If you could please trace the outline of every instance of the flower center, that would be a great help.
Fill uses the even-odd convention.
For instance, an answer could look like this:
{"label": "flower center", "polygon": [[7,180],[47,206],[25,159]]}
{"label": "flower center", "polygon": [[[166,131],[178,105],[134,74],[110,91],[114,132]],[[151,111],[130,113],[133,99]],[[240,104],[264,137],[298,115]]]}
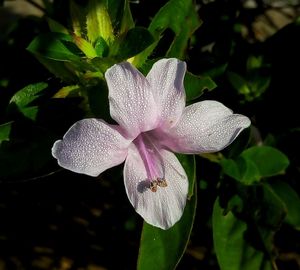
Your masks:
{"label": "flower center", "polygon": [[168,186],[167,181],[164,176],[165,176],[163,161],[159,151],[159,143],[155,141],[155,139],[148,133],[141,133],[134,141],[135,146],[136,146],[143,161],[145,169],[147,173],[147,179],[149,182],[149,188],[152,192],[156,192],[158,187],[164,188]]}

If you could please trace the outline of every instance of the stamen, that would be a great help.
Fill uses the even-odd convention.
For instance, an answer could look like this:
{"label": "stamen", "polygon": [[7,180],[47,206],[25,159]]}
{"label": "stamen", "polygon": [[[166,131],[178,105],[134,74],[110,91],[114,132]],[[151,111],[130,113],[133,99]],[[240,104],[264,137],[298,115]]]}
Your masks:
{"label": "stamen", "polygon": [[152,180],[150,183],[149,188],[152,192],[156,192],[157,191],[157,187],[161,187],[164,188],[168,186],[166,179],[162,178],[157,178],[156,180]]}
{"label": "stamen", "polygon": [[150,186],[149,187],[152,192],[156,192],[157,190],[158,182],[155,180],[154,180],[150,182]]}
{"label": "stamen", "polygon": [[167,187],[168,185],[166,179],[162,178],[157,178],[157,185],[160,187]]}

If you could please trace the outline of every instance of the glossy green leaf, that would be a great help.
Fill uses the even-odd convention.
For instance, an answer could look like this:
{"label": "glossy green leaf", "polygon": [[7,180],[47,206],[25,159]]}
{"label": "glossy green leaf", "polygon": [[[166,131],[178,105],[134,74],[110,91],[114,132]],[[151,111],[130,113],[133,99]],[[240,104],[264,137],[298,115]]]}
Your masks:
{"label": "glossy green leaf", "polygon": [[253,161],[257,167],[259,172],[262,177],[268,177],[272,176],[277,175],[284,172],[284,170],[288,167],[289,163],[289,161],[287,157],[282,152],[275,148],[268,146],[254,146],[243,151],[242,155],[241,155],[244,159]]}
{"label": "glossy green leaf", "polygon": [[76,50],[76,45],[74,44],[71,36],[60,33],[45,33],[47,34],[42,34],[38,36],[31,42],[27,48],[27,50],[36,55],[44,57],[50,59],[60,61],[80,61],[80,57],[74,53]]}
{"label": "glossy green leaf", "polygon": [[271,262],[267,260],[263,252],[256,249],[249,244],[245,237],[245,233],[247,229],[247,224],[241,220],[237,219],[231,212],[224,214],[224,210],[220,206],[218,198],[214,204],[213,215],[213,234],[214,246],[219,264],[221,270],[272,270]]}
{"label": "glossy green leaf", "polygon": [[287,214],[285,220],[285,222],[289,224],[299,230],[300,230],[300,198],[296,191],[289,185],[287,183],[280,181],[274,181],[270,183],[271,187],[274,191],[280,198],[285,205],[286,206]]}
{"label": "glossy green leaf", "polygon": [[189,72],[186,72],[184,80],[184,84],[186,92],[186,97],[187,101],[191,101],[199,97],[203,94],[205,90],[211,91],[212,90],[217,86],[213,80],[210,77],[206,76],[198,76],[193,74]]}
{"label": "glossy green leaf", "polygon": [[159,269],[169,270],[167,269],[175,269],[183,255],[187,246],[193,225],[196,209],[197,195],[195,181],[195,164],[192,156],[186,157],[185,161],[183,156],[180,156],[180,160],[189,178],[189,184],[195,186],[193,193],[194,195],[188,200],[182,217],[174,226],[167,230],[163,230],[152,226],[144,222],[144,224],[141,239],[137,270],[152,270],[154,265],[159,266]]}
{"label": "glossy green leaf", "polygon": [[10,135],[11,130],[13,121],[8,122],[3,124],[0,124],[0,146],[3,141],[9,141]]}
{"label": "glossy green leaf", "polygon": [[154,41],[154,39],[152,35],[146,28],[140,27],[136,27],[131,29],[125,34],[127,35],[122,36],[117,40],[116,40],[111,49],[110,54],[111,56],[115,56],[120,60],[125,60],[134,56],[141,52],[151,45]]}
{"label": "glossy green leaf", "polygon": [[10,100],[8,110],[12,110],[16,107],[24,116],[32,120],[34,120],[36,117],[38,111],[38,107],[34,105],[32,105],[32,102],[36,100],[40,95],[42,91],[48,87],[48,83],[41,82],[39,83],[31,84],[18,91]]}
{"label": "glossy green leaf", "polygon": [[161,8],[152,20],[150,25],[148,29],[153,35],[155,39],[155,43],[144,51],[144,52],[135,57],[134,62],[135,66],[142,66],[147,58],[152,53],[163,33],[167,28],[173,31],[175,35],[174,39],[170,46],[166,55],[168,57],[172,57],[183,58],[190,38],[196,29],[201,25],[201,21],[198,16],[193,0],[170,0]]}

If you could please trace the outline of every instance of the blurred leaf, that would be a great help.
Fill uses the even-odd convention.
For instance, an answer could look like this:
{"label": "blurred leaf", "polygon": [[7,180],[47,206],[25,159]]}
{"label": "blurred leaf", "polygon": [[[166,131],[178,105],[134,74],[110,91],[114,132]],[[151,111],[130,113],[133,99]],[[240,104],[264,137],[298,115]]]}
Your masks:
{"label": "blurred leaf", "polygon": [[[72,37],[61,33],[45,33],[47,34],[42,34],[38,36],[31,42],[27,48],[30,52],[38,56],[41,56],[50,59],[60,61],[80,61],[80,57],[74,53],[65,45],[67,41],[70,46],[73,42]],[[74,43],[74,47],[76,47]]]}
{"label": "blurred leaf", "polygon": [[140,54],[134,59],[134,65],[138,66],[142,66],[147,58],[152,52],[157,45],[160,38],[163,33],[166,29],[170,29],[175,33],[175,37],[169,48],[169,49],[166,55],[168,57],[176,57],[181,59],[184,58],[185,51],[188,45],[188,41],[194,32],[202,23],[198,16],[193,0],[170,0],[161,8],[152,20],[150,24],[148,29],[153,35],[155,39],[155,43]]}
{"label": "blurred leaf", "polygon": [[85,15],[83,11],[83,8],[79,6],[72,0],[70,0],[70,14],[72,23],[73,31],[76,36],[84,37],[86,33],[86,28]]}
{"label": "blurred leaf", "polygon": [[249,88],[247,81],[242,77],[238,74],[237,73],[228,71],[227,74],[229,81],[233,87],[237,90],[238,93],[246,96],[250,94],[251,90]]}
{"label": "blurred leaf", "polygon": [[296,192],[291,186],[284,182],[280,181],[272,181],[270,185],[274,192],[278,195],[285,205],[287,210],[287,216],[286,214],[285,222],[289,224],[298,230],[300,230],[300,200],[299,196]]}
{"label": "blurred leaf", "polygon": [[102,0],[90,0],[88,4],[86,22],[87,30],[87,34],[88,38],[91,43],[94,43],[100,35],[108,44],[115,39],[114,38],[113,30],[110,17],[107,10],[106,1]]}
{"label": "blurred leaf", "polygon": [[[160,266],[158,268],[166,270],[171,269],[175,269],[183,255],[187,246],[193,225],[194,221],[197,199],[197,195],[195,177],[195,167],[194,159],[191,155],[184,160],[180,154],[180,159],[189,179],[189,184],[194,186],[194,195],[188,200],[182,217],[174,226],[167,230],[163,230],[152,226],[144,222],[144,224],[141,239],[137,270],[138,269],[145,270],[152,270],[154,265]],[[189,194],[192,194],[190,188]]]}
{"label": "blurred leaf", "polygon": [[9,141],[11,129],[13,121],[8,122],[3,124],[0,124],[0,146],[3,141]]}
{"label": "blurred leaf", "polygon": [[50,18],[47,18],[47,20],[50,30],[53,32],[61,33],[65,34],[69,34],[68,30],[61,24],[58,22]]}
{"label": "blurred leaf", "polygon": [[238,219],[230,212],[224,215],[224,210],[220,206],[218,198],[214,204],[213,215],[213,235],[214,245],[217,257],[221,270],[272,270],[271,262],[267,261],[262,251],[257,250],[248,243],[245,238],[245,233],[247,229],[247,224],[244,222]]}
{"label": "blurred leaf", "polygon": [[244,159],[253,161],[257,167],[261,176],[264,177],[268,177],[272,176],[277,175],[284,172],[284,170],[288,167],[289,163],[289,161],[287,157],[282,152],[275,148],[268,146],[254,146],[243,151],[242,155],[241,155]]}
{"label": "blurred leaf", "polygon": [[19,111],[26,117],[32,120],[35,120],[37,112],[38,112],[38,107],[31,104],[31,103],[39,97],[41,92],[42,91],[48,87],[48,83],[41,82],[39,83],[31,84],[18,91],[10,100],[8,110],[13,110],[15,105]]}
{"label": "blurred leaf", "polygon": [[217,86],[213,80],[210,77],[206,76],[198,76],[193,74],[189,72],[186,72],[184,80],[184,84],[186,92],[186,97],[187,101],[191,101],[201,96],[205,90],[211,91],[212,90]]}
{"label": "blurred leaf", "polygon": [[122,36],[117,40],[115,40],[115,42],[112,47],[110,54],[112,56],[116,56],[120,61],[125,60],[134,56],[141,52],[151,45],[154,41],[154,39],[150,32],[145,28],[141,27],[136,27],[131,29],[125,34],[127,35]]}
{"label": "blurred leaf", "polygon": [[52,97],[55,98],[62,98],[78,96],[79,94],[80,88],[81,90],[80,86],[76,85],[70,85],[68,86],[63,87]]}

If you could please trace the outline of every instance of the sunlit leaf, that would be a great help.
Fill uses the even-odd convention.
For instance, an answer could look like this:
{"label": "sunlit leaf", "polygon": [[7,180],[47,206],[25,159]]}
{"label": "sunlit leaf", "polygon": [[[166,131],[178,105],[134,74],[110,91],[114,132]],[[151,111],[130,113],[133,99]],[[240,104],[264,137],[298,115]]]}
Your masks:
{"label": "sunlit leaf", "polygon": [[100,35],[107,43],[110,43],[114,38],[113,30],[110,17],[108,13],[106,2],[107,1],[101,0],[90,0],[88,4],[87,13],[86,19],[87,33],[88,38],[91,43],[94,43]]}
{"label": "sunlit leaf", "polygon": [[247,224],[241,220],[236,218],[230,211],[225,216],[224,211],[220,206],[218,198],[214,204],[213,215],[213,233],[214,245],[219,265],[221,270],[272,270],[271,262],[267,260],[263,252],[258,250],[251,246],[245,238],[245,233],[247,229]]}
{"label": "sunlit leaf", "polygon": [[[174,226],[167,230],[163,230],[152,226],[144,222],[143,230],[142,232],[138,262],[138,269],[143,270],[153,270],[153,265],[157,265],[161,269],[175,269],[179,262],[187,246],[193,225],[195,215],[197,198],[196,185],[195,186],[192,197],[188,200],[182,218]],[[185,170],[186,170],[189,180],[190,186],[195,182],[195,165],[193,157],[187,157],[184,162],[182,155],[180,159]],[[189,194],[191,195],[192,191],[190,190]]]}
{"label": "sunlit leaf", "polygon": [[92,58],[97,57],[97,53],[95,49],[92,45],[92,44],[88,42],[88,41],[83,38],[79,36],[73,35],[73,38],[74,42],[77,46],[88,58]]}
{"label": "sunlit leaf", "polygon": [[133,63],[137,66],[143,65],[146,59],[150,56],[154,49],[157,45],[159,40],[166,29],[169,29],[175,33],[175,37],[166,55],[168,57],[172,57],[183,58],[187,47],[189,39],[196,29],[201,25],[201,21],[198,16],[193,0],[171,0],[162,7],[154,17],[151,22],[148,29],[153,35],[155,39],[155,43],[135,58]]}
{"label": "sunlit leaf", "polygon": [[48,87],[48,84],[43,82],[32,84],[31,84],[18,91],[10,100],[8,110],[13,110],[16,108],[15,107],[26,117],[32,120],[34,120],[38,111],[38,107],[34,105],[32,105],[32,102],[36,100],[40,95],[42,91]]}
{"label": "sunlit leaf", "polygon": [[86,33],[86,28],[85,15],[82,7],[78,6],[73,0],[70,0],[70,13],[72,24],[74,34],[78,36],[84,37]]}
{"label": "sunlit leaf", "polygon": [[[42,34],[38,36],[31,42],[27,48],[27,50],[36,55],[44,57],[50,59],[60,61],[80,61],[80,57],[70,50],[74,50],[76,46],[74,43],[72,47],[73,40],[71,36],[60,33],[45,33],[47,34]],[[70,45],[70,47],[67,46]]]}

